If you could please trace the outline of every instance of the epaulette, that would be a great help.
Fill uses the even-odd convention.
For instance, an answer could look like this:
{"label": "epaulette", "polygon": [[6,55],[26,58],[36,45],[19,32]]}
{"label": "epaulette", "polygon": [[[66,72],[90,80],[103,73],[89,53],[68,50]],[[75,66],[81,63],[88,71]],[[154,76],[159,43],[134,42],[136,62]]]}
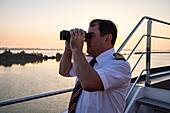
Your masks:
{"label": "epaulette", "polygon": [[126,60],[123,55],[122,55],[119,53],[114,53],[113,56],[115,56],[116,61],[117,60],[122,60],[126,61]]}

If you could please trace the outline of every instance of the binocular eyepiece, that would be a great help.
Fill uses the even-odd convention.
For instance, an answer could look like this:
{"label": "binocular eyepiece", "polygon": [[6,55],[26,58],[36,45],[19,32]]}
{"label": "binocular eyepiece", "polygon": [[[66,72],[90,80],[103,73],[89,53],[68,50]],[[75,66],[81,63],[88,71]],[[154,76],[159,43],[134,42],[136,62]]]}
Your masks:
{"label": "binocular eyepiece", "polygon": [[[60,32],[60,40],[69,40],[71,36],[70,37],[70,32],[66,30],[64,30]],[[85,31],[85,38],[91,38],[91,33],[86,33]]]}

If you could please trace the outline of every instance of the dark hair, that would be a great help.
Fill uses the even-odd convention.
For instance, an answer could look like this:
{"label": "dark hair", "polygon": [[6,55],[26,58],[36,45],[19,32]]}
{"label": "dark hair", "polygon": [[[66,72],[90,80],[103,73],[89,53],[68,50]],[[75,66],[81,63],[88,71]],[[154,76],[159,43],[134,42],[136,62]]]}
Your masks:
{"label": "dark hair", "polygon": [[89,27],[93,27],[94,22],[95,23],[98,23],[99,27],[100,28],[98,28],[100,32],[100,36],[103,36],[107,34],[112,34],[112,43],[114,46],[117,36],[117,28],[115,24],[110,20],[99,19],[95,19],[91,21],[89,25],[91,26]]}

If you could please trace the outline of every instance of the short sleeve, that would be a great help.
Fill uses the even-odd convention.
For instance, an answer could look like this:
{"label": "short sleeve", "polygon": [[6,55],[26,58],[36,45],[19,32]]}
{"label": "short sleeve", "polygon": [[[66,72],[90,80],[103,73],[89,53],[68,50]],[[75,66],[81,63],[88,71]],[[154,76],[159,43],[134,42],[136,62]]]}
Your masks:
{"label": "short sleeve", "polygon": [[104,91],[105,90],[112,88],[118,88],[129,82],[131,77],[130,66],[128,62],[121,60],[115,60],[111,62],[110,63],[105,65],[105,66],[102,67],[104,68],[96,69],[96,70],[100,77],[104,87]]}

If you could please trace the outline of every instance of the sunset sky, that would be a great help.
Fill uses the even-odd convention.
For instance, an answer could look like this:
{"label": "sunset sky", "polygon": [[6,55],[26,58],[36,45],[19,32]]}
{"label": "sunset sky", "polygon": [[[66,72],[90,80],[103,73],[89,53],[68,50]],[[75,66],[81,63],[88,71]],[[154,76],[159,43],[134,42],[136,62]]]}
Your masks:
{"label": "sunset sky", "polygon": [[[116,23],[118,27],[118,37],[115,48],[118,48],[139,21],[143,16],[148,16],[170,22],[170,0],[0,0],[0,47],[9,47],[38,48],[57,48],[64,49],[64,41],[59,41],[59,35],[60,31],[64,29],[69,30],[73,28],[81,28],[87,31],[89,22],[92,18],[109,19]],[[153,33],[159,32],[155,35],[163,34],[167,37],[170,37],[170,26],[157,24],[153,22]],[[153,48],[158,49],[170,50],[170,41],[162,41],[153,39],[153,43],[154,41]],[[143,21],[145,22],[140,26],[145,30],[140,29],[134,36],[130,43],[131,46],[136,42],[138,37],[141,37],[144,32],[146,35],[146,25],[147,21]],[[144,46],[145,42],[144,43],[140,46]],[[126,47],[129,48],[129,46]]]}

